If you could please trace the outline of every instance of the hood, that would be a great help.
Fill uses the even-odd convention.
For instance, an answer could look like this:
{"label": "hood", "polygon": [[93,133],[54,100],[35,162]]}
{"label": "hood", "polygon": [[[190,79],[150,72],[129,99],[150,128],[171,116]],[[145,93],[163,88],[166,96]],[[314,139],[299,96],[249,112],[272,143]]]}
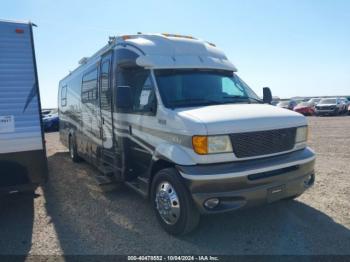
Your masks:
{"label": "hood", "polygon": [[235,133],[268,130],[286,128],[307,125],[307,121],[306,118],[298,113],[273,106],[264,104],[228,104],[224,105],[219,105],[196,108],[177,109],[179,117],[191,118],[195,121],[200,121],[206,126],[208,134],[218,134]]}
{"label": "hood", "polygon": [[336,106],[336,104],[319,104],[316,106],[321,107],[325,107],[323,106],[327,107],[332,106]]}

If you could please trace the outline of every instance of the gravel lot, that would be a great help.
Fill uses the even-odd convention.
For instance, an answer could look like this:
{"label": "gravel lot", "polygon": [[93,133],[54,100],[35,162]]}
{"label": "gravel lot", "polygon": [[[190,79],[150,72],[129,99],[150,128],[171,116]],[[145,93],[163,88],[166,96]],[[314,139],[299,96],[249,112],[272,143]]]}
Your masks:
{"label": "gravel lot", "polygon": [[350,254],[350,116],[341,117],[310,117],[310,144],[317,153],[316,180],[315,186],[295,201],[284,201],[253,209],[238,211],[233,213],[204,217],[197,231],[190,235],[179,238],[172,237],[161,229],[147,202],[131,190],[121,187],[109,192],[102,192],[95,182],[93,174],[97,171],[86,163],[73,164],[70,160],[66,149],[59,142],[57,133],[51,133],[46,135],[50,174],[50,180],[44,187],[37,190],[38,196],[34,200],[27,196],[10,196],[0,201],[0,254],[168,254]]}

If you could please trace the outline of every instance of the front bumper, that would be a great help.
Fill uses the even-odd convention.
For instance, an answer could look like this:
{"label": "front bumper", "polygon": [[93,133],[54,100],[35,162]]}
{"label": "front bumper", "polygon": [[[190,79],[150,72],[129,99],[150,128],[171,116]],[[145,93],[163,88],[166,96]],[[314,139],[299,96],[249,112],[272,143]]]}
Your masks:
{"label": "front bumper", "polygon": [[338,110],[337,108],[333,109],[316,109],[316,113],[319,115],[328,115],[335,114],[339,111]]}
{"label": "front bumper", "polygon": [[[214,213],[230,211],[245,207],[260,205],[282,199],[302,194],[308,188],[314,183],[314,170],[315,154],[309,147],[305,149],[282,155],[261,159],[218,164],[191,166],[177,166],[178,170],[182,176],[188,188],[192,195],[194,201],[201,213]],[[219,205],[214,208],[210,209],[204,206],[205,201],[214,198],[219,199]]]}

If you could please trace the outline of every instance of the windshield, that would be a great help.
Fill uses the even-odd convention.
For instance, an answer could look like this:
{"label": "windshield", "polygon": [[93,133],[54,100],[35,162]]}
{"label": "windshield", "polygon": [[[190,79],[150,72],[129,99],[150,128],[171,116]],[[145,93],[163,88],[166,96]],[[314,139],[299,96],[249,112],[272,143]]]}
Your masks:
{"label": "windshield", "polygon": [[313,98],[309,100],[309,103],[316,103],[320,101],[322,99],[317,98]]}
{"label": "windshield", "polygon": [[213,105],[231,103],[256,103],[261,101],[257,95],[236,75],[232,71],[212,70],[176,69],[166,70],[155,70],[156,81],[157,81],[159,91],[165,106],[169,108],[198,106],[205,105]]}
{"label": "windshield", "polygon": [[336,99],[322,99],[319,104],[336,104]]}

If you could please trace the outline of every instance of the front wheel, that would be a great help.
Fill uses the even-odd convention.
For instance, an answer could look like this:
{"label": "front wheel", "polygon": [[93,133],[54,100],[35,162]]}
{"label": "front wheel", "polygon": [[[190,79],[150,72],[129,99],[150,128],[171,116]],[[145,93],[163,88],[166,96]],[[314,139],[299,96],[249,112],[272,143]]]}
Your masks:
{"label": "front wheel", "polygon": [[192,200],[190,193],[181,180],[181,178],[176,169],[172,168],[168,168],[160,171],[154,177],[152,184],[152,190],[151,195],[152,205],[158,220],[163,228],[169,233],[173,235],[183,235],[194,230],[199,223],[200,215]]}

